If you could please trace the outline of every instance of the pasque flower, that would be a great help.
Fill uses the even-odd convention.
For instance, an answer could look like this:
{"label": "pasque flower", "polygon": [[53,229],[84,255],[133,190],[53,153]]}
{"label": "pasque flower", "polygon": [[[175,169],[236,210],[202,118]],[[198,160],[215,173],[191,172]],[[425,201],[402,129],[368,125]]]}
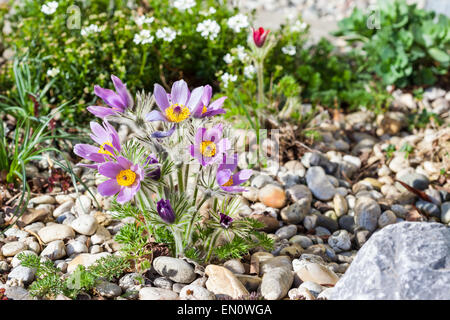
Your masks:
{"label": "pasque flower", "polygon": [[227,97],[222,97],[210,103],[212,95],[212,87],[209,85],[205,85],[204,88],[203,94],[201,98],[200,102],[193,112],[193,116],[196,118],[203,118],[226,113],[222,106]]}
{"label": "pasque flower", "polygon": [[99,106],[91,106],[86,109],[99,118],[103,118],[109,115],[114,115],[119,112],[119,113],[123,113],[127,108],[131,108],[134,103],[132,98],[124,83],[116,76],[112,75],[111,78],[115,86],[116,92],[112,90],[108,89],[104,89],[97,85],[94,88],[94,93],[104,101],[111,108]]}
{"label": "pasque flower", "polygon": [[190,151],[191,155],[197,159],[203,167],[221,160],[223,155],[230,147],[230,143],[227,138],[222,139],[223,128],[222,124],[219,124],[208,130],[205,128],[199,128],[195,136],[194,144],[190,146]]}
{"label": "pasque flower", "polygon": [[253,171],[249,169],[245,169],[240,171],[233,174],[233,172],[237,166],[237,160],[238,155],[234,154],[231,158],[224,153],[223,159],[223,163],[219,165],[216,175],[216,180],[222,190],[229,192],[241,192],[245,191],[245,188],[238,186],[250,178],[253,173]]}
{"label": "pasque flower", "polygon": [[266,40],[267,36],[270,31],[271,30],[265,30],[265,29],[261,27],[257,29],[256,30],[252,28],[253,30],[253,39],[256,46],[260,48],[261,47],[263,46]]}
{"label": "pasque flower", "polygon": [[100,184],[97,189],[102,196],[111,196],[117,194],[117,202],[122,204],[131,200],[135,194],[139,191],[141,185],[141,181],[144,177],[144,171],[138,164],[134,164],[129,160],[122,156],[117,156],[117,162],[107,162],[99,166],[99,173],[111,179]]}
{"label": "pasque flower", "polygon": [[[159,180],[161,175],[161,169],[159,165],[157,166],[152,166],[151,171],[147,172],[146,175],[148,177],[154,180]],[[144,166],[151,165],[155,165],[160,163],[154,154],[150,154],[146,159]]]}
{"label": "pasque flower", "polygon": [[173,209],[170,203],[170,200],[166,200],[162,199],[157,202],[157,211],[158,215],[162,218],[162,220],[170,224],[174,222],[176,217]]}
{"label": "pasque flower", "polygon": [[[156,103],[161,111],[154,110],[145,116],[147,121],[162,121],[176,124],[188,119],[196,106],[198,105],[203,94],[203,87],[196,88],[190,93],[187,84],[184,80],[179,80],[172,85],[170,97],[161,85],[155,83],[154,90],[154,95]],[[168,132],[155,132],[152,137],[160,138],[169,136],[176,130],[174,125]]]}
{"label": "pasque flower", "polygon": [[229,216],[222,213],[220,213],[220,225],[225,228],[229,228],[230,227],[232,222],[233,222],[233,219]]}
{"label": "pasque flower", "polygon": [[[74,153],[83,158],[98,163],[102,163],[111,159],[121,151],[120,139],[116,130],[106,121],[104,121],[102,126],[96,122],[91,122],[90,125],[92,133],[90,136],[99,146],[99,147],[87,144],[76,144],[74,147]],[[93,164],[87,165],[81,164],[84,166],[91,168],[97,168],[99,164]]]}

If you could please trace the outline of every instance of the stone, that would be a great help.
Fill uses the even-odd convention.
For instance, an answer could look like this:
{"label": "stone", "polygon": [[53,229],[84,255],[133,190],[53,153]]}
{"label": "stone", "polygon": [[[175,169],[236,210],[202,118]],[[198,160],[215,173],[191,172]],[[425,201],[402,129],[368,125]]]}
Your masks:
{"label": "stone", "polygon": [[304,287],[300,287],[298,288],[294,288],[289,291],[288,294],[290,300],[315,300],[315,296],[306,288]]}
{"label": "stone", "polygon": [[294,266],[294,270],[299,277],[303,281],[311,281],[321,285],[334,285],[338,282],[339,278],[334,272],[323,265],[313,262],[301,261],[302,263]]}
{"label": "stone", "polygon": [[216,300],[215,294],[203,287],[196,285],[187,285],[182,288],[180,292],[180,299],[185,300]]}
{"label": "stone", "polygon": [[346,251],[350,250],[351,246],[351,241],[349,233],[345,230],[339,230],[335,232],[328,238],[328,243],[335,252],[339,252]]}
{"label": "stone", "polygon": [[153,264],[154,269],[162,276],[166,277],[175,282],[182,283],[190,283],[195,280],[196,274],[195,276],[194,268],[187,262],[181,259],[171,257],[161,256],[154,259]]}
{"label": "stone", "polygon": [[280,256],[284,256],[283,255],[287,256],[291,258],[298,258],[303,253],[303,249],[301,245],[299,244],[294,244],[283,248],[279,253]]}
{"label": "stone", "polygon": [[52,224],[41,229],[38,233],[39,236],[44,243],[48,243],[57,240],[63,240],[69,238],[74,238],[75,236],[75,232],[70,226],[58,224]]}
{"label": "stone", "polygon": [[53,212],[53,217],[57,218],[58,217],[62,214],[71,210],[74,205],[74,203],[72,199],[70,200],[65,202],[59,205]]}
{"label": "stone", "polygon": [[269,215],[263,214],[252,214],[251,213],[250,218],[254,219],[264,224],[266,226],[260,230],[262,231],[269,232],[273,232],[279,228],[279,221],[275,218]]}
{"label": "stone", "polygon": [[12,241],[14,242],[11,242],[4,244],[1,248],[2,255],[6,257],[10,257],[14,256],[19,253],[27,249],[27,245],[25,243],[17,241]]}
{"label": "stone", "polygon": [[260,274],[260,265],[265,261],[270,259],[274,257],[271,253],[265,252],[256,252],[252,254],[250,262],[250,274]]}
{"label": "stone", "polygon": [[240,274],[236,274],[236,276],[238,279],[245,287],[249,292],[252,292],[257,291],[262,281],[262,280],[259,276],[245,275]]}
{"label": "stone", "polygon": [[272,269],[268,272],[264,273],[261,284],[261,295],[267,300],[278,300],[284,298],[287,294],[292,285],[294,277],[292,272],[290,268],[280,267]]}
{"label": "stone", "polygon": [[47,217],[49,213],[47,210],[43,209],[28,209],[18,220],[17,222],[18,226],[26,226],[38,221],[44,221],[46,217]]}
{"label": "stone", "polygon": [[450,229],[442,224],[425,222],[401,222],[386,227],[375,233],[372,236],[360,250],[342,278],[338,282],[332,290],[329,298],[343,300],[351,299],[378,300],[450,300]]}
{"label": "stone", "polygon": [[348,212],[348,207],[347,200],[342,196],[338,194],[335,194],[334,199],[333,197],[334,211],[336,213],[337,217],[340,217],[344,215]]}
{"label": "stone", "polygon": [[11,266],[14,268],[20,265],[21,265],[21,260],[17,257],[22,254],[25,255],[32,255],[36,256],[36,253],[33,251],[29,250],[25,250],[20,252],[14,256],[11,262]]}
{"label": "stone", "polygon": [[68,256],[70,256],[74,254],[86,253],[88,252],[88,248],[85,243],[82,242],[77,240],[72,240],[68,242],[66,246],[66,252]]}
{"label": "stone", "polygon": [[273,178],[268,175],[264,174],[261,174],[254,177],[251,182],[251,186],[257,189],[260,189],[267,185],[267,184],[272,183],[274,182]]}
{"label": "stone", "polygon": [[319,226],[315,228],[315,235],[319,237],[328,236],[332,235],[331,234],[331,232],[327,229],[323,227]]}
{"label": "stone", "polygon": [[91,198],[87,196],[83,195],[80,196],[80,197],[76,199],[74,208],[76,213],[79,215],[87,214],[89,213],[92,202]]}
{"label": "stone", "polygon": [[315,212],[314,214],[308,215],[304,218],[303,223],[304,227],[308,230],[313,230],[317,228],[318,227],[322,227],[327,229],[332,232],[336,231],[338,228],[338,222],[329,217],[319,213]]}
{"label": "stone", "polygon": [[145,287],[139,290],[139,299],[142,300],[175,300],[178,298],[178,294],[173,291],[165,289],[159,288],[149,287]]}
{"label": "stone", "polygon": [[258,201],[258,189],[254,187],[246,187],[246,191],[243,192],[242,195],[244,198],[250,201],[254,202]]}
{"label": "stone", "polygon": [[393,172],[397,173],[406,168],[409,167],[409,160],[403,155],[397,155],[390,161],[389,166],[389,170],[390,168]]}
{"label": "stone", "polygon": [[282,209],[280,213],[282,219],[285,223],[292,224],[299,224],[309,212],[311,207],[309,199],[305,198],[303,198],[291,205]]}
{"label": "stone", "polygon": [[65,256],[66,254],[64,242],[61,240],[57,240],[50,242],[46,247],[41,253],[41,257],[46,257],[50,259],[51,260],[56,260],[61,258]]}
{"label": "stone", "polygon": [[289,239],[289,241],[290,243],[295,244],[299,244],[303,249],[307,249],[309,246],[313,245],[313,241],[308,237],[303,235],[296,235]]}
{"label": "stone", "polygon": [[320,293],[324,290],[324,287],[314,282],[310,281],[306,281],[302,283],[299,288],[304,288],[308,290],[314,297],[315,298],[317,298]]}
{"label": "stone", "polygon": [[95,286],[96,291],[102,296],[108,298],[113,298],[117,297],[121,295],[122,291],[121,287],[113,283],[106,281],[99,281]]}
{"label": "stone", "polygon": [[8,275],[8,279],[14,279],[20,281],[21,281],[26,284],[30,283],[34,280],[36,271],[34,268],[30,268],[19,265],[11,270],[11,271]]}
{"label": "stone", "polygon": [[[427,189],[429,185],[429,180],[425,175],[417,173],[413,170],[411,171],[407,169],[405,169],[401,171],[396,175],[397,179],[416,189],[423,190]],[[408,190],[399,183],[396,183],[395,185],[398,190],[402,192],[406,192],[404,191]]]}
{"label": "stone", "polygon": [[436,204],[428,202],[423,200],[418,200],[415,205],[418,210],[426,215],[431,216],[433,216],[439,218],[441,217],[441,212],[439,206],[436,205]]}
{"label": "stone", "polygon": [[365,244],[368,239],[370,235],[370,232],[367,230],[358,230],[355,234],[355,242],[358,248],[360,248]]}
{"label": "stone", "polygon": [[224,267],[236,274],[244,274],[245,272],[245,268],[241,261],[240,261],[237,259],[232,259],[230,260],[229,260],[224,263]]}
{"label": "stone", "polygon": [[291,202],[296,202],[302,199],[307,199],[311,204],[312,200],[312,194],[308,187],[304,185],[300,184],[297,184],[290,187],[286,190],[286,194],[288,198]]}
{"label": "stone", "polygon": [[316,198],[323,201],[327,201],[333,198],[336,192],[335,187],[331,184],[326,175],[324,170],[320,167],[315,166],[309,168],[306,174],[306,179],[308,187]]}
{"label": "stone", "polygon": [[275,232],[276,235],[281,239],[288,239],[294,236],[297,232],[297,226],[295,225],[289,225],[282,227]]}
{"label": "stone", "polygon": [[318,152],[313,152],[309,157],[309,166],[312,167],[316,166],[318,167],[322,167],[325,171],[328,174],[332,174],[335,172],[338,165],[336,163],[332,162],[324,155]]}
{"label": "stone", "polygon": [[440,217],[442,222],[447,224],[450,223],[450,202],[444,202],[441,207],[441,217]]}
{"label": "stone", "polygon": [[53,204],[56,202],[54,197],[53,197],[49,195],[43,195],[31,199],[30,202],[30,203],[35,204]]}
{"label": "stone", "polygon": [[105,243],[104,242],[111,239],[111,235],[109,231],[103,226],[102,225],[98,225],[97,229],[95,234],[91,236],[91,242],[93,245]]}
{"label": "stone", "polygon": [[84,267],[88,267],[94,264],[98,260],[104,257],[111,255],[110,253],[106,252],[101,252],[103,253],[93,254],[83,253],[78,255],[74,258],[68,263],[67,272],[70,273],[74,271],[77,267],[79,265],[83,265]]}
{"label": "stone", "polygon": [[272,184],[268,184],[261,189],[259,191],[258,197],[261,202],[265,205],[269,207],[276,208],[280,208],[284,207],[286,200],[286,195],[284,190],[280,187],[276,185]]}
{"label": "stone", "polygon": [[378,220],[378,224],[379,228],[383,228],[387,225],[396,223],[397,219],[397,217],[394,212],[390,211],[392,210],[387,210],[381,214]]}
{"label": "stone", "polygon": [[208,265],[205,269],[205,275],[207,275],[208,279],[206,282],[206,288],[210,291],[217,295],[221,295],[230,297],[234,299],[244,296],[248,295],[248,291],[232,272],[225,268],[220,266],[214,265]]}
{"label": "stone", "polygon": [[371,198],[367,197],[361,197],[357,199],[355,207],[355,223],[357,226],[372,232],[377,228],[378,224],[378,220],[381,214],[381,209],[379,205],[376,201]]}
{"label": "stone", "polygon": [[5,291],[5,295],[8,299],[13,300],[32,300],[33,298],[25,288],[18,286],[8,286]]}
{"label": "stone", "polygon": [[340,228],[348,231],[349,232],[353,233],[355,228],[355,222],[354,217],[347,215],[343,215],[345,216],[341,216],[338,220],[339,226]]}
{"label": "stone", "polygon": [[173,284],[173,282],[169,279],[165,277],[159,277],[155,279],[154,278],[153,285],[156,287],[165,289],[172,290]]}
{"label": "stone", "polygon": [[89,215],[81,214],[80,216],[73,221],[72,220],[71,226],[76,232],[85,235],[93,235],[96,231],[98,226],[98,222],[97,221],[94,217]]}

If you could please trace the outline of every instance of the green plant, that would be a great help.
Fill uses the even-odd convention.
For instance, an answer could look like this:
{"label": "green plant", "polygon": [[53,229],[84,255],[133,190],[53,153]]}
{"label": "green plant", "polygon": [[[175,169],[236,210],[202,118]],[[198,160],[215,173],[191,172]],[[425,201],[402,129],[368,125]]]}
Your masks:
{"label": "green plant", "polygon": [[400,152],[404,152],[405,154],[405,159],[409,158],[410,154],[412,153],[414,149],[413,146],[409,145],[408,143],[404,143],[400,149],[399,150]]}
{"label": "green plant", "polygon": [[386,152],[386,156],[387,160],[391,159],[393,157],[394,153],[396,150],[396,149],[395,145],[391,144],[389,144],[387,148],[384,151]]}
{"label": "green plant", "polygon": [[350,42],[362,43],[365,55],[369,62],[369,71],[373,71],[386,84],[394,84],[400,87],[415,85],[430,85],[435,83],[438,77],[447,74],[450,63],[449,49],[450,45],[450,19],[441,14],[437,15],[434,11],[419,10],[415,4],[409,5],[403,0],[379,0],[376,10],[380,24],[378,28],[369,28],[366,23],[372,18],[373,12],[366,13],[359,9],[355,9],[350,17],[346,18],[339,22],[340,30],[334,35],[345,36]]}

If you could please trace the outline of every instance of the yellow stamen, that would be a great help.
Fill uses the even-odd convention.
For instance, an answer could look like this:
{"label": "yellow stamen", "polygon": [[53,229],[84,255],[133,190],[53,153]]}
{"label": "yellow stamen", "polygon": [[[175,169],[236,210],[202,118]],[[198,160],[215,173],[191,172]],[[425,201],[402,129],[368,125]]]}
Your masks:
{"label": "yellow stamen", "polygon": [[225,183],[221,186],[227,187],[228,186],[232,186],[233,184],[233,176],[231,176],[229,180]]}
{"label": "yellow stamen", "polygon": [[190,116],[190,111],[188,107],[182,105],[174,104],[169,107],[165,110],[166,116],[166,117],[170,122],[174,122],[178,123],[186,119]]}
{"label": "yellow stamen", "polygon": [[203,156],[208,157],[212,157],[215,155],[216,151],[216,144],[211,141],[203,141],[201,144],[201,152]]}
{"label": "yellow stamen", "polygon": [[116,177],[117,183],[121,186],[129,186],[133,184],[136,178],[136,173],[129,169],[126,170],[123,170],[119,172],[119,173]]}
{"label": "yellow stamen", "polygon": [[112,148],[114,148],[111,142],[108,141],[104,143],[100,146],[98,153],[102,154],[106,154],[112,156],[114,155],[109,151],[104,148],[105,145],[107,145],[111,147]]}
{"label": "yellow stamen", "polygon": [[207,110],[206,106],[203,106],[202,113],[203,114],[207,112]]}

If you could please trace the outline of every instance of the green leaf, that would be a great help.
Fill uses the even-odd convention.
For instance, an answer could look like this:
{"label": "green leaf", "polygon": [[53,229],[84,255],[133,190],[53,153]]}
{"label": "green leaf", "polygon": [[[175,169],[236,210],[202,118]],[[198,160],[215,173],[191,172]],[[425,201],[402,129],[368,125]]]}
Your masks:
{"label": "green leaf", "polygon": [[428,51],[431,56],[432,57],[439,62],[444,63],[448,63],[450,60],[450,56],[445,52],[437,48],[432,48],[428,50]]}

